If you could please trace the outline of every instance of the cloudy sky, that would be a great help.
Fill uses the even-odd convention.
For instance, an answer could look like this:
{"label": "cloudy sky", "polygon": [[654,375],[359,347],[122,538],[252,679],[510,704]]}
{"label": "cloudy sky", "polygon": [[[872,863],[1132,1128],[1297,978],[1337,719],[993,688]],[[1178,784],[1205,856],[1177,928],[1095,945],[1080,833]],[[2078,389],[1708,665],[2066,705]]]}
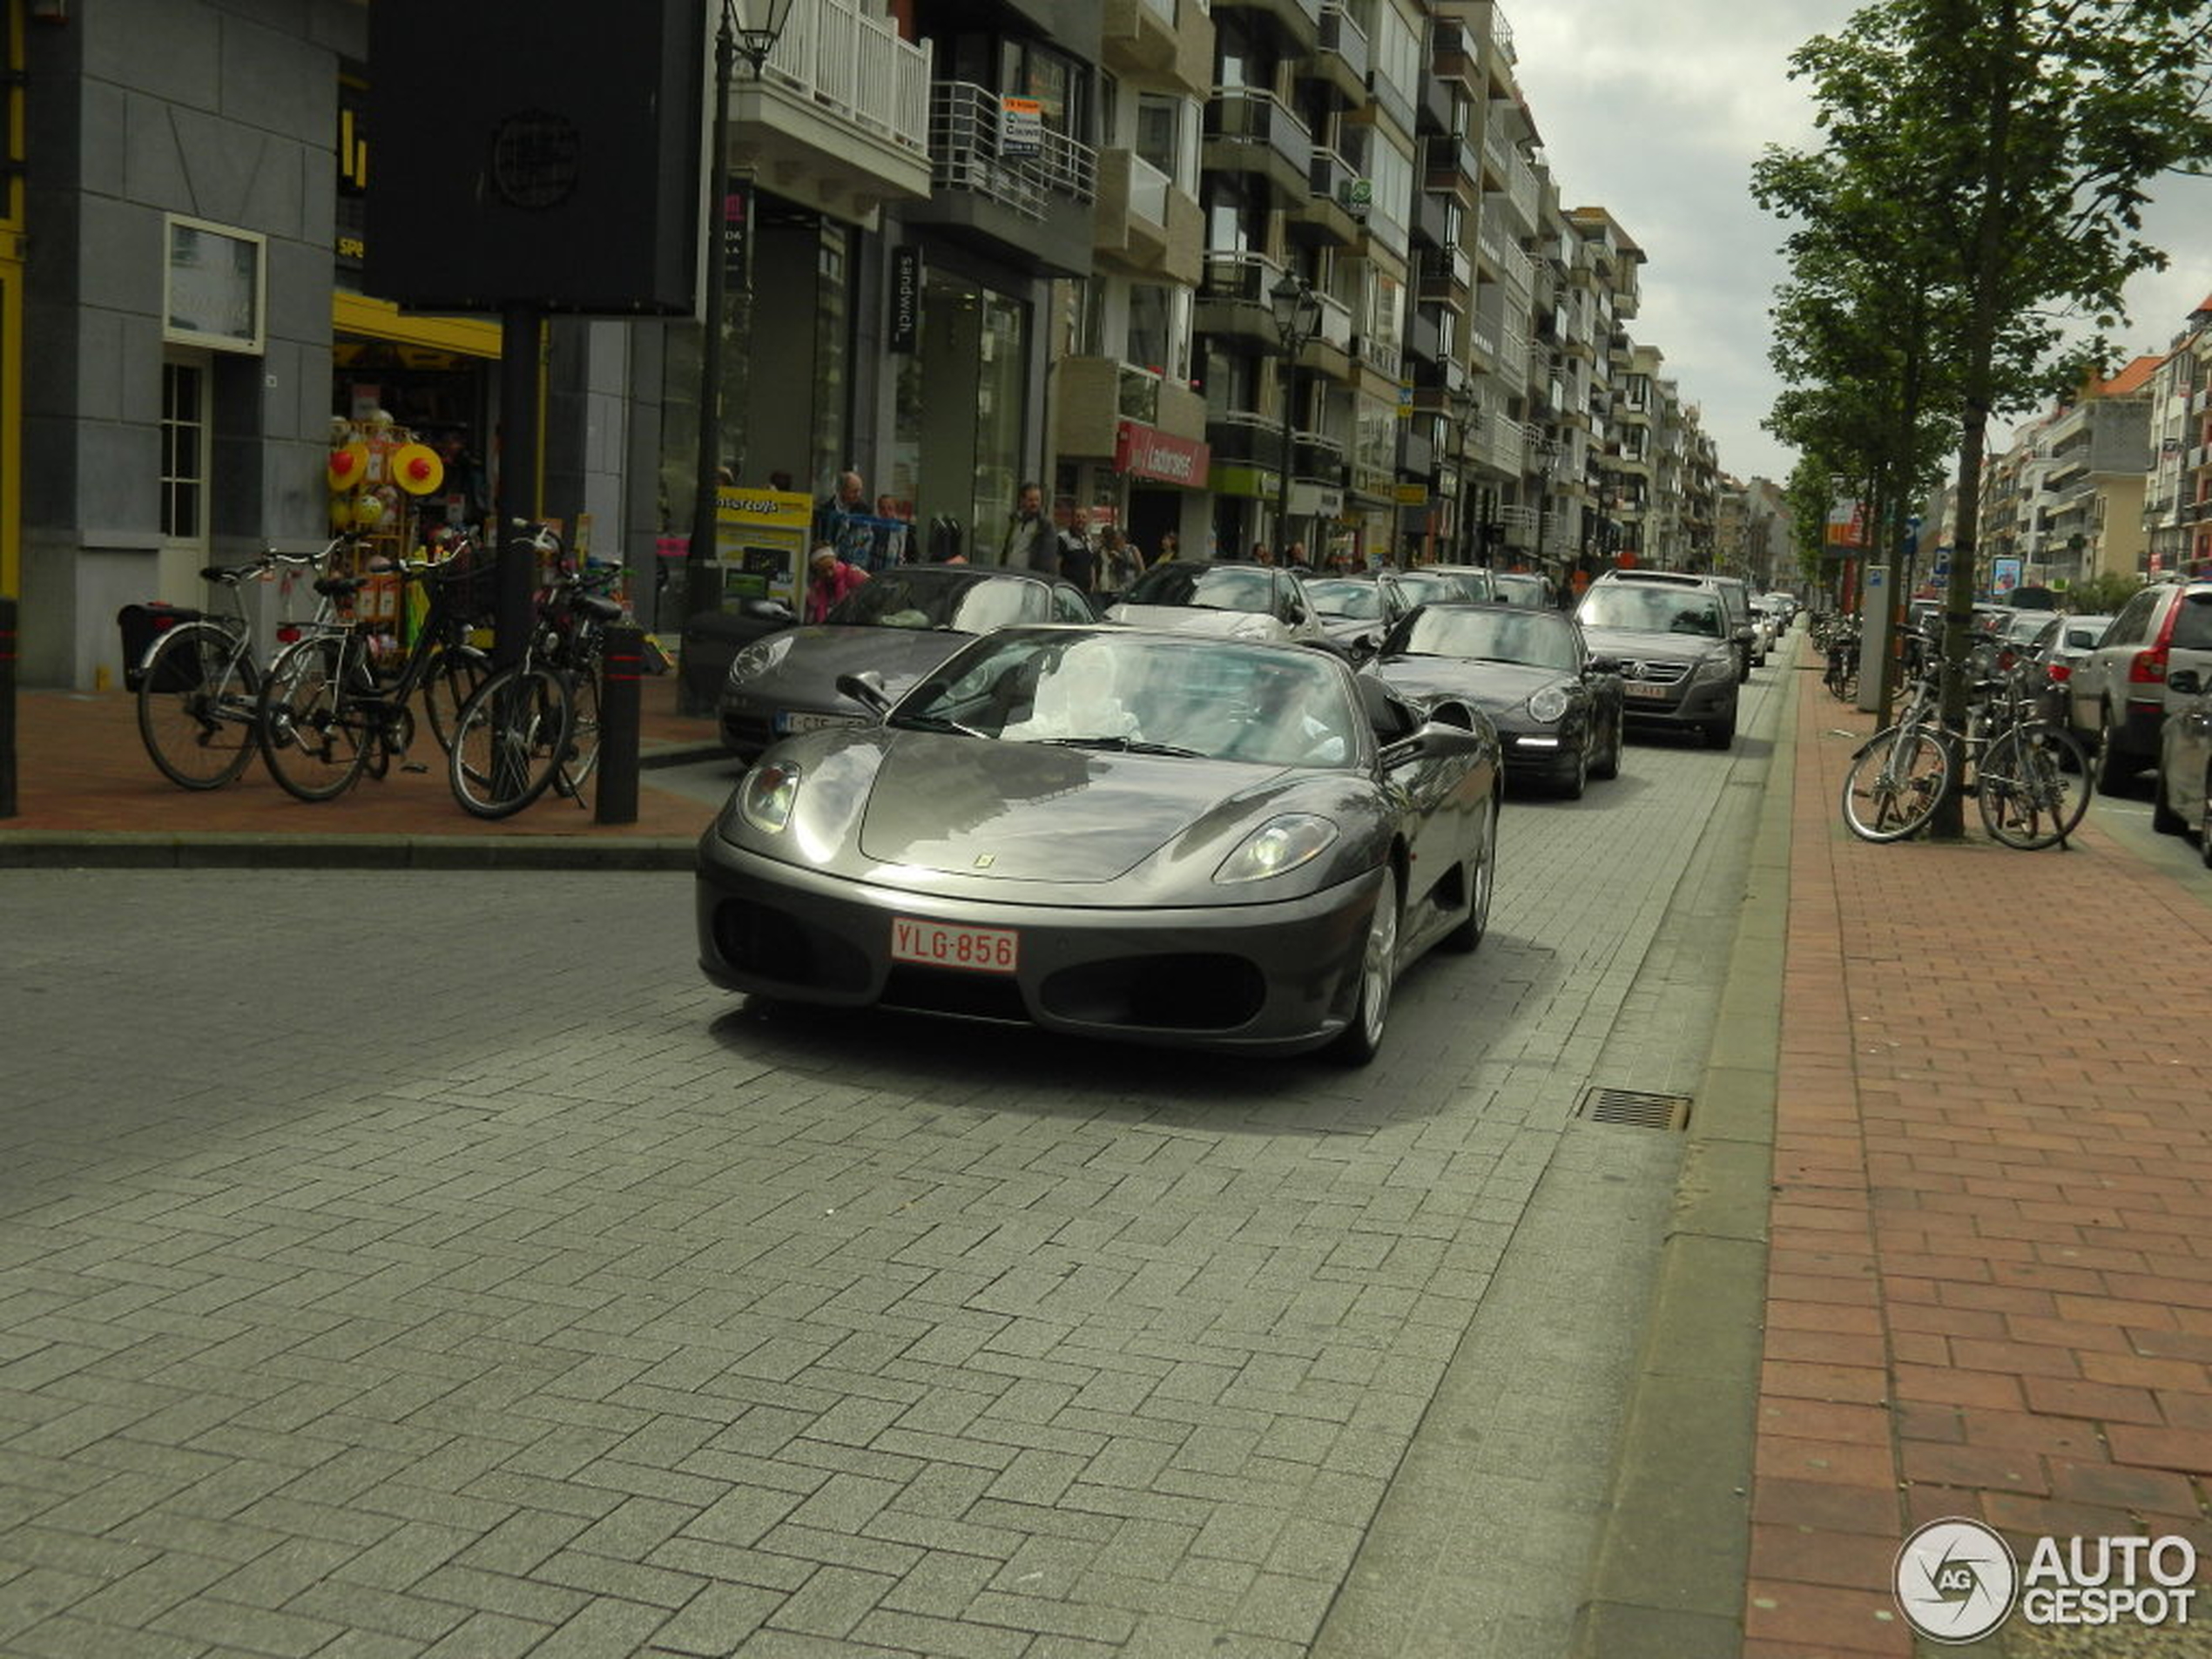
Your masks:
{"label": "cloudy sky", "polygon": [[[1661,349],[1685,400],[1696,404],[1726,471],[1785,480],[1795,458],[1759,426],[1781,388],[1768,364],[1770,302],[1787,270],[1776,251],[1784,229],[1750,198],[1750,170],[1764,145],[1811,145],[1811,110],[1801,84],[1787,79],[1787,56],[1812,35],[1841,30],[1855,8],[1845,0],[1505,0],[1518,57],[1516,70],[1566,206],[1604,206],[1646,253],[1635,338]],[[2130,326],[2117,336],[2134,352],[2163,351],[2189,311],[2212,290],[2212,180],[2174,180],[2146,224],[2173,260],[2168,271],[2141,279],[2129,293]]]}

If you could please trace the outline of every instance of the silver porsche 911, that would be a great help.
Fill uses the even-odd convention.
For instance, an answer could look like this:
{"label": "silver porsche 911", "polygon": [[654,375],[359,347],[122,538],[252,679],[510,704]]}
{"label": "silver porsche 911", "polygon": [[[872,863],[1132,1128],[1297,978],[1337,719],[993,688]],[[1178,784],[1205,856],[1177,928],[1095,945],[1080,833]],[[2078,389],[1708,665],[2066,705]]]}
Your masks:
{"label": "silver porsche 911", "polygon": [[809,732],[775,745],[750,768],[700,846],[696,918],[703,969],[717,985],[774,1000],[902,1008],[1030,1023],[1068,1034],[1190,1048],[1282,1055],[1325,1047],[1361,1063],[1379,1049],[1397,974],[1433,944],[1472,951],[1488,925],[1502,771],[1495,729],[1479,711],[1439,705],[1426,722],[1384,684],[1317,650],[1109,626],[1009,627],[971,643],[892,701],[870,675],[847,677],[846,691],[883,711],[877,724]]}

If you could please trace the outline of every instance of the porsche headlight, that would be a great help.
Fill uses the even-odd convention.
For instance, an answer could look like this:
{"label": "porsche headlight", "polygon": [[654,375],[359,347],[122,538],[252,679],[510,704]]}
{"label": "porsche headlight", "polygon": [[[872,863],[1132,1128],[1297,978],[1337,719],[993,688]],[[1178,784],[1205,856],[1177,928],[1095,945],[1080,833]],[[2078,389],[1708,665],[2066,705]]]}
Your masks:
{"label": "porsche headlight", "polygon": [[1255,830],[1217,868],[1213,878],[1218,883],[1236,883],[1268,879],[1295,868],[1321,853],[1338,838],[1338,828],[1330,819],[1310,814],[1295,813],[1278,816]]}
{"label": "porsche headlight", "polygon": [[765,672],[779,662],[791,648],[793,636],[788,632],[779,632],[745,647],[736,655],[732,663],[728,676],[729,683],[735,684],[755,678]]}
{"label": "porsche headlight", "polygon": [[772,763],[756,765],[748,772],[738,786],[738,808],[745,820],[757,829],[770,834],[782,833],[790,820],[800,782],[800,772],[796,766]]}
{"label": "porsche headlight", "polygon": [[1564,689],[1555,685],[1541,689],[1530,696],[1527,702],[1527,711],[1532,718],[1541,724],[1552,724],[1560,720],[1567,712],[1570,700]]}

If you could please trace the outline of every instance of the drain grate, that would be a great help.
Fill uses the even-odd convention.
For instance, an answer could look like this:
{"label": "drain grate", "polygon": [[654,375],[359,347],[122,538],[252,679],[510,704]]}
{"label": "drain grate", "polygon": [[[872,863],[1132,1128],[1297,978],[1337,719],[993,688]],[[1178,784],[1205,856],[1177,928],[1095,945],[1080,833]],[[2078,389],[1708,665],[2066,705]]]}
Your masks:
{"label": "drain grate", "polygon": [[1686,1128],[1693,1097],[1596,1086],[1585,1093],[1579,1116],[1590,1121],[1679,1132]]}

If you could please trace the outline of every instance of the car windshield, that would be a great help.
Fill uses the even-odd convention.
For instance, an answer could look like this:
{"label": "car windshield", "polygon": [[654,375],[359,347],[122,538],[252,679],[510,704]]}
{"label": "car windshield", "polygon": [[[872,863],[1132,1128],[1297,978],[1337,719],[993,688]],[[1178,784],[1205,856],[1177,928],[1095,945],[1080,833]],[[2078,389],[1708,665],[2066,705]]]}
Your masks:
{"label": "car windshield", "polygon": [[1723,635],[1719,599],[1711,591],[1698,588],[1608,583],[1592,584],[1582,602],[1578,617],[1584,625],[1645,631],[1680,633],[1718,639]]}
{"label": "car windshield", "polygon": [[1441,600],[1487,602],[1494,597],[1489,577],[1484,572],[1455,572],[1428,570],[1403,572],[1399,578],[1402,584],[1416,589],[1418,597],[1424,601]]}
{"label": "car windshield", "polygon": [[1379,619],[1385,614],[1379,583],[1346,579],[1322,579],[1305,582],[1305,590],[1318,611],[1326,615],[1359,620]]}
{"label": "car windshield", "polygon": [[1542,604],[1544,597],[1542,579],[1533,575],[1505,572],[1494,577],[1498,597],[1501,602],[1525,607],[1534,607]]}
{"label": "car windshield", "polygon": [[894,728],[954,732],[985,739],[1246,761],[1274,765],[1345,766],[1356,760],[1359,714],[1341,668],[1328,658],[1297,648],[1273,649],[1143,634],[1016,630],[977,642],[928,676],[896,705],[887,722]]}
{"label": "car windshield", "polygon": [[1580,665],[1580,655],[1571,624],[1563,617],[1516,608],[1427,608],[1412,617],[1401,632],[1396,650],[1409,654],[1496,660],[1574,672]]}
{"label": "car windshield", "polygon": [[1123,597],[1129,604],[1205,608],[1264,614],[1274,610],[1274,578],[1270,571],[1259,566],[1176,564],[1157,565],[1140,577]]}
{"label": "car windshield", "polygon": [[1016,622],[1043,620],[1049,615],[1047,586],[1023,577],[980,570],[930,576],[894,569],[878,575],[847,595],[828,611],[826,622],[836,624],[983,633]]}

